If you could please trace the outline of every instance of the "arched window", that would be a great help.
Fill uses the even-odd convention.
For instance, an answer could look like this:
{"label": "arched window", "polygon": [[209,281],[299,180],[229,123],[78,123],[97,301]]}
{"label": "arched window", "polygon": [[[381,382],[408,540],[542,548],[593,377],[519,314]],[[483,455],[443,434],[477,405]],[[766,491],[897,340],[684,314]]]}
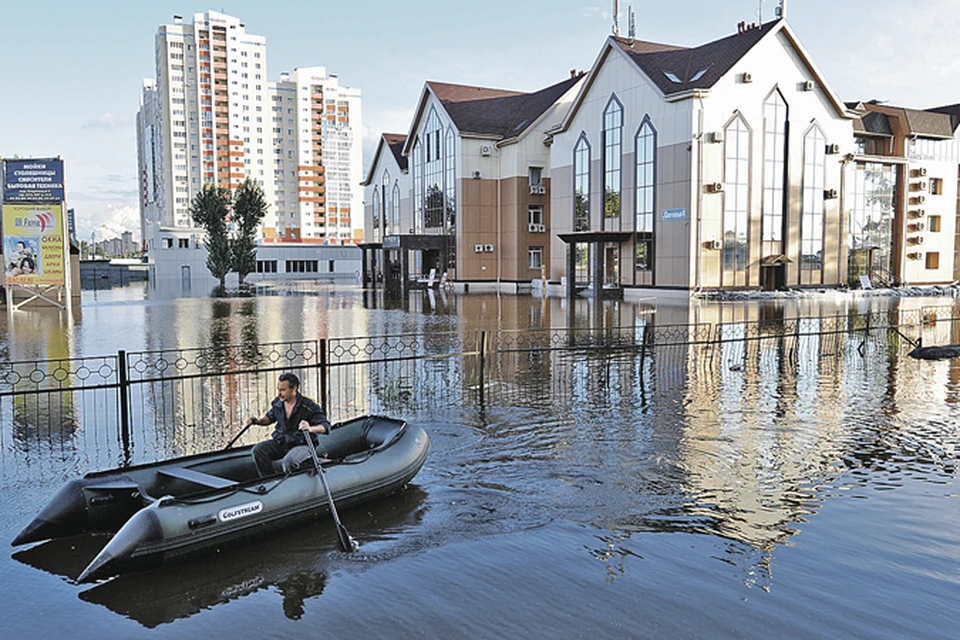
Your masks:
{"label": "arched window", "polygon": [[610,99],[604,111],[603,120],[603,138],[602,142],[603,156],[604,198],[604,218],[619,218],[621,210],[621,172],[623,108],[614,94]]}
{"label": "arched window", "polygon": [[423,187],[422,183],[423,169],[423,145],[419,137],[414,141],[413,152],[413,209],[414,219],[413,221],[416,234],[422,234],[423,230]]}
{"label": "arched window", "polygon": [[655,203],[656,157],[656,131],[646,115],[635,137],[636,176],[635,183],[635,214],[636,248],[635,262],[637,270],[648,270],[652,268],[652,259]]}
{"label": "arched window", "polygon": [[803,156],[803,172],[801,234],[801,271],[821,270],[823,265],[824,229],[824,193],[826,162],[826,139],[820,127],[816,124],[804,135]]}
{"label": "arched window", "polygon": [[446,232],[452,234],[455,232],[456,216],[455,141],[455,135],[452,127],[448,127],[446,134],[444,163],[445,167],[445,186]]}
{"label": "arched window", "polygon": [[393,187],[392,204],[391,233],[394,234],[400,234],[401,231],[400,226],[400,190],[399,183],[395,182]]}
{"label": "arched window", "polygon": [[389,191],[390,175],[388,170],[384,169],[380,185],[378,187],[378,192],[382,193],[382,223],[381,227],[385,236],[389,232],[389,222],[390,200],[391,195]]}
{"label": "arched window", "polygon": [[723,269],[727,271],[746,271],[748,253],[747,248],[750,147],[750,131],[742,117],[738,115],[725,129],[724,144],[724,172],[726,187],[723,196]]}
{"label": "arched window", "polygon": [[443,130],[440,119],[435,109],[431,109],[426,121],[423,134],[424,144],[424,224],[426,232],[441,233],[444,223],[444,185],[442,143],[442,136]]}
{"label": "arched window", "polygon": [[[784,225],[784,193],[786,173],[787,128],[787,106],[779,89],[775,89],[764,102],[763,107],[764,120],[763,125],[763,188],[761,237],[763,241],[782,242]],[[782,253],[782,248],[770,248],[778,253]]]}
{"label": "arched window", "polygon": [[372,199],[373,219],[373,242],[379,242],[381,237],[381,208],[380,189],[379,185],[375,185],[374,187]]}
{"label": "arched window", "polygon": [[582,133],[574,149],[573,167],[574,181],[574,231],[588,231],[590,227],[590,182],[589,178],[590,166],[590,146],[585,133]]}

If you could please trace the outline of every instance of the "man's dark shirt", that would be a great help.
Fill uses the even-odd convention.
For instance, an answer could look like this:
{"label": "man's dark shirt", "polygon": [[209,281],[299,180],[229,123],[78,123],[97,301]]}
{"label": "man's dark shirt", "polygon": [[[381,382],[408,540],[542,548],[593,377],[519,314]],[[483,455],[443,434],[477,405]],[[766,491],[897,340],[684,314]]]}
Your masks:
{"label": "man's dark shirt", "polygon": [[[278,396],[273,402],[266,416],[270,420],[270,424],[276,422],[277,426],[272,435],[273,440],[280,445],[285,446],[288,450],[295,446],[306,444],[303,432],[299,428],[300,420],[305,420],[311,425],[324,425],[329,432],[331,425],[320,407],[311,399],[298,393],[296,403],[288,419],[283,402]],[[313,442],[317,443],[316,434],[311,434]]]}

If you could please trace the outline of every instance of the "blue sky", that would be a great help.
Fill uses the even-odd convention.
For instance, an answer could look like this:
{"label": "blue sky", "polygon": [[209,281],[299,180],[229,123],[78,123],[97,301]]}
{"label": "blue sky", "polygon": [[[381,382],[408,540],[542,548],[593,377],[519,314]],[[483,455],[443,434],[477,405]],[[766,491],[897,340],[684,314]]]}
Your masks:
{"label": "blue sky", "polygon": [[[269,80],[296,67],[323,65],[345,85],[362,89],[365,165],[381,132],[405,132],[426,79],[518,90],[535,90],[565,78],[573,68],[589,70],[611,28],[612,0],[485,0],[478,2],[419,0],[392,2],[372,0],[259,1],[223,0],[214,6],[157,0],[151,2],[37,0],[5,4],[2,15],[6,27],[0,39],[0,156],[64,156],[68,205],[77,209],[79,237],[88,239],[92,230],[108,237],[127,227],[139,235],[134,121],[143,78],[154,77],[154,35],[176,13],[191,21],[194,13],[212,9],[240,17],[249,32],[267,37]],[[787,18],[814,61],[843,100],[879,99],[903,106],[923,108],[960,102],[960,40],[960,17],[956,0],[789,0]],[[634,1],[638,38],[680,45],[697,45],[735,33],[739,21],[771,20],[778,0],[677,0],[655,3]],[[621,0],[621,31],[626,34],[628,0]]]}

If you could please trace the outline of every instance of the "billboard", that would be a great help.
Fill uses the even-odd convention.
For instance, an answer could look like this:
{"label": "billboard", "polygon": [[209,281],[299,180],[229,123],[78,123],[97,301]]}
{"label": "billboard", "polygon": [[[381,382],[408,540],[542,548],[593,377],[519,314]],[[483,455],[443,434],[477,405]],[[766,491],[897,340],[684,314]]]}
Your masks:
{"label": "billboard", "polygon": [[4,204],[2,208],[4,280],[6,285],[53,285],[64,286],[66,282],[66,256],[63,232],[63,205],[40,204],[22,205]]}
{"label": "billboard", "polygon": [[34,203],[41,202],[56,203],[64,201],[63,172],[63,161],[59,158],[49,158],[45,159],[8,159],[4,161],[4,178],[3,201],[8,204],[15,203]]}

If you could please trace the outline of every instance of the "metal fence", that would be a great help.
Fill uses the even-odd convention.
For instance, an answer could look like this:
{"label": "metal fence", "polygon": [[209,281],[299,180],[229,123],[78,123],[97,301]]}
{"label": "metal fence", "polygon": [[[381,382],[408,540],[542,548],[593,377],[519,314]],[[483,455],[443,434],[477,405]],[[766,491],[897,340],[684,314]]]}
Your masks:
{"label": "metal fence", "polygon": [[[319,399],[335,422],[371,412],[413,418],[493,406],[543,407],[561,411],[585,402],[644,404],[661,392],[693,381],[717,379],[739,370],[786,372],[825,362],[866,357],[870,350],[899,353],[922,336],[929,345],[960,342],[954,306],[906,311],[793,318],[717,324],[657,325],[648,317],[631,326],[599,329],[554,329],[488,332],[475,331],[340,338],[323,340],[211,346],[203,348],[118,353],[110,356],[0,363],[0,482],[5,487],[52,476],[57,479],[91,470],[143,462],[225,446],[241,429],[247,415],[262,415],[274,394],[278,374],[291,370],[301,377],[303,394]],[[241,444],[267,437],[269,426],[245,432]]]}

